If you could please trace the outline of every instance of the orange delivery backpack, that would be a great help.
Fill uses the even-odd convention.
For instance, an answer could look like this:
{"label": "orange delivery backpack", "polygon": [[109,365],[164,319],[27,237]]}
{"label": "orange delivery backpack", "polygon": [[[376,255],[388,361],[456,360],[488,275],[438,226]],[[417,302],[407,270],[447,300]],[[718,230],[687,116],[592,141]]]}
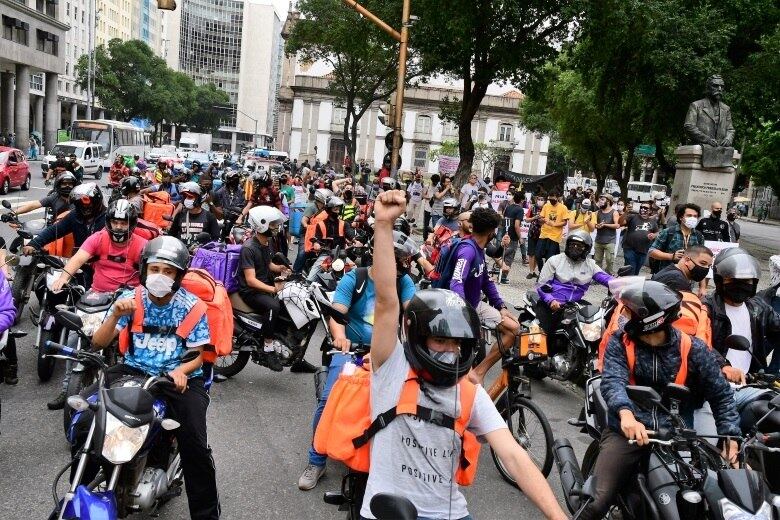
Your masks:
{"label": "orange delivery backpack", "polygon": [[229,355],[233,349],[232,341],[233,335],[233,316],[232,307],[225,287],[214,279],[209,272],[203,269],[191,268],[185,274],[181,284],[184,289],[198,297],[206,306],[206,312],[212,346],[208,345],[204,348],[203,357],[205,362],[214,363],[217,357]]}
{"label": "orange delivery backpack", "polygon": [[[62,237],[56,239],[42,248],[48,255],[65,258],[69,258],[75,253],[75,241],[72,233],[68,233]],[[59,221],[69,214],[69,211],[65,211],[56,217],[55,222]]]}
{"label": "orange delivery backpack", "polygon": [[466,487],[474,482],[481,445],[476,436],[467,429],[476,395],[476,386],[465,377],[459,382],[460,392],[461,415],[457,419],[417,404],[420,387],[418,377],[411,367],[402,389],[398,405],[380,414],[372,422],[370,399],[371,376],[370,359],[366,357],[362,366],[357,367],[353,374],[348,375],[342,372],[331,390],[314,436],[314,449],[330,458],[341,461],[352,470],[367,473],[370,468],[370,439],[401,414],[413,415],[424,421],[454,430],[462,439],[460,462],[456,470],[456,482]]}
{"label": "orange delivery backpack", "polygon": [[143,211],[142,218],[154,224],[161,229],[167,229],[172,223],[162,217],[166,216],[172,216],[174,211],[174,205],[171,201],[170,193],[164,191],[150,193],[143,195]]}

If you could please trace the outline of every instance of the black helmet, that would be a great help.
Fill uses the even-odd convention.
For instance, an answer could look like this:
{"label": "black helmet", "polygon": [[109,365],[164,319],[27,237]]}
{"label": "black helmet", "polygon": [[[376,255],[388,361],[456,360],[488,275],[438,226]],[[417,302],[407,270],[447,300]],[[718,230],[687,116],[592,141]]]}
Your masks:
{"label": "black helmet", "polygon": [[[138,220],[138,213],[137,208],[126,199],[118,199],[109,206],[106,216],[106,228],[114,241],[120,243],[125,242],[130,236],[137,224]],[[128,220],[128,229],[124,230],[114,230],[112,226],[112,220]]]}
{"label": "black helmet", "polygon": [[407,219],[403,217],[399,217],[394,221],[393,229],[402,233],[408,236],[411,235],[411,227]]}
{"label": "black helmet", "polygon": [[[432,385],[446,387],[453,386],[471,369],[480,335],[480,322],[476,311],[455,292],[442,289],[425,289],[417,292],[406,307],[403,316],[404,349],[407,360],[420,377]],[[437,360],[430,353],[426,343],[429,337],[453,338],[460,340],[459,360],[453,364]]]}
{"label": "black helmet", "polygon": [[54,189],[59,196],[68,197],[72,191],[74,187],[80,183],[75,175],[72,172],[66,171],[57,175],[57,176],[54,182]]}
{"label": "black helmet", "polygon": [[499,243],[498,244],[494,241],[490,241],[487,245],[485,249],[485,253],[486,257],[496,259],[503,258],[505,250],[503,245]]}
{"label": "black helmet", "polygon": [[259,172],[255,173],[251,176],[253,184],[258,185],[262,187],[266,187],[270,186],[271,182],[270,176],[264,170]]}
{"label": "black helmet", "polygon": [[630,312],[631,317],[623,329],[632,337],[653,332],[669,325],[679,317],[682,298],[679,293],[660,282],[641,279],[635,283],[630,283],[620,290],[616,297]]}
{"label": "black helmet", "polygon": [[70,193],[70,199],[74,207],[77,214],[80,218],[91,218],[99,214],[104,207],[103,202],[103,195],[96,183],[87,183],[85,184],[80,184],[73,189]]}
{"label": "black helmet", "polygon": [[141,182],[139,178],[135,176],[129,176],[122,179],[120,183],[120,192],[124,197],[134,192],[139,192],[141,189]]}
{"label": "black helmet", "polygon": [[195,206],[200,206],[202,203],[202,191],[198,183],[192,182],[183,182],[179,187],[179,193],[184,197],[185,194],[195,194]]}
{"label": "black helmet", "polygon": [[581,230],[575,230],[569,234],[566,240],[564,253],[567,257],[574,261],[580,261],[586,259],[592,247],[592,239],[590,234]]}
{"label": "black helmet", "polygon": [[194,169],[197,167],[200,170],[202,165],[201,165],[200,161],[196,160],[193,160],[191,164],[191,168]]}
{"label": "black helmet", "polygon": [[341,215],[341,210],[344,205],[344,200],[339,197],[334,195],[334,196],[329,197],[326,206],[328,213],[332,214]]}
{"label": "black helmet", "polygon": [[[713,275],[717,294],[721,296],[727,295],[729,299],[735,303],[741,303],[755,296],[761,271],[759,262],[743,248],[737,247],[723,250],[716,257],[713,264]],[[726,278],[739,281],[728,284],[729,289],[724,288],[724,282]]]}
{"label": "black helmet", "polygon": [[147,274],[147,267],[149,263],[159,262],[167,264],[177,269],[178,271],[172,290],[175,293],[179,288],[188,266],[190,256],[187,247],[177,238],[170,236],[160,236],[149,241],[144,248],[141,256],[140,271],[140,281],[142,285],[145,285]]}

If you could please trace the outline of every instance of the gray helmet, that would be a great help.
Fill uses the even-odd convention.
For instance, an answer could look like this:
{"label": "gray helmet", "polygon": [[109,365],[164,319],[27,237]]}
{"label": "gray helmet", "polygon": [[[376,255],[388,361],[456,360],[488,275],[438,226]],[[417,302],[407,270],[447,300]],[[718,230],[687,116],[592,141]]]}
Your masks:
{"label": "gray helmet", "polygon": [[592,247],[592,239],[590,234],[581,230],[574,230],[567,237],[564,250],[566,256],[575,261],[585,260]]}
{"label": "gray helmet", "polygon": [[716,278],[747,279],[759,279],[761,271],[760,264],[751,254],[741,247],[736,247],[723,250],[716,256],[713,266],[713,273]]}
{"label": "gray helmet", "polygon": [[140,269],[140,281],[142,285],[145,285],[148,264],[157,262],[169,265],[177,269],[178,271],[173,288],[173,292],[177,291],[180,285],[188,266],[190,257],[187,247],[177,238],[170,236],[160,236],[149,241],[144,248],[141,256]]}
{"label": "gray helmet", "polygon": [[199,184],[194,182],[185,182],[180,184],[179,188],[179,192],[182,196],[187,193],[195,194],[195,205],[200,206],[202,202],[202,192],[201,188]]}
{"label": "gray helmet", "polygon": [[320,188],[315,191],[314,196],[314,200],[323,204],[327,204],[329,198],[334,195],[332,191],[324,188]]}

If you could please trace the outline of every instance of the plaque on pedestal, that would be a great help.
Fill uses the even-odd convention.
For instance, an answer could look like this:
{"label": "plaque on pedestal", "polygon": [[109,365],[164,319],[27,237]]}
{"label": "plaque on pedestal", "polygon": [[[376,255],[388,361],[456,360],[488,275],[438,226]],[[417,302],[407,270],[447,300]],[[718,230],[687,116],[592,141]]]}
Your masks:
{"label": "plaque on pedestal", "polygon": [[[672,188],[671,205],[673,209],[677,204],[692,203],[701,206],[703,210],[708,209],[714,201],[720,202],[725,208],[731,200],[732,191],[736,175],[734,166],[706,168],[702,164],[703,149],[700,145],[679,146],[675,151],[677,162],[674,182]],[[732,151],[731,163],[740,156],[737,151]]]}

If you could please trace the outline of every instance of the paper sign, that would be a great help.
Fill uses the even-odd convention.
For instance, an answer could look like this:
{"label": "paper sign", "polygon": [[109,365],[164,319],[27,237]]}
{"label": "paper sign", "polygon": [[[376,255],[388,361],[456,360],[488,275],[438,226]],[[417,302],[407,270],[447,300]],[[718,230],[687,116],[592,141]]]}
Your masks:
{"label": "paper sign", "polygon": [[499,211],[499,205],[503,202],[507,200],[507,191],[493,191],[491,198],[491,205],[495,211]]}
{"label": "paper sign", "polygon": [[[704,244],[707,247],[713,252],[714,258],[717,258],[717,255],[722,251],[730,248],[739,247],[738,243],[731,242],[711,241],[705,241]],[[713,277],[712,269],[711,268],[707,276],[708,279],[712,279]]]}

